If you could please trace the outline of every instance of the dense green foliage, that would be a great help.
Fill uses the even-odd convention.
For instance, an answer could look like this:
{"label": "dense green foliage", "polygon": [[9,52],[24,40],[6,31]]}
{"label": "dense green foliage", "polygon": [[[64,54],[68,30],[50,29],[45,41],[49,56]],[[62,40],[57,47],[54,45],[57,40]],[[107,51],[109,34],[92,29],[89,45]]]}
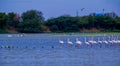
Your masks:
{"label": "dense green foliage", "polygon": [[46,24],[50,29],[51,31],[55,31],[60,32],[58,31],[63,32],[75,32],[79,30],[77,22],[79,21],[74,17],[66,16],[59,16],[61,17],[50,19],[48,20]]}
{"label": "dense green foliage", "polygon": [[0,13],[0,29],[5,29],[7,22],[6,24],[7,19],[7,15],[4,13]]}
{"label": "dense green foliage", "polygon": [[63,16],[59,16],[61,17],[49,19],[46,24],[50,29],[51,31],[55,31],[68,32],[79,31],[85,29],[89,29],[89,30],[93,28],[95,28],[101,31],[104,30],[102,31],[108,30],[112,30],[110,31],[115,30],[120,30],[119,25],[120,27],[120,18],[112,18],[108,16],[91,16],[77,17]]}
{"label": "dense green foliage", "polygon": [[12,27],[17,28],[19,23],[19,15],[16,14],[12,12],[10,13],[8,13],[7,25],[8,27]]}
{"label": "dense green foliage", "polygon": [[35,10],[30,10],[25,12],[24,12],[21,17],[22,17],[23,21],[28,20],[34,19],[38,19],[42,21],[44,20],[44,18],[42,12]]}
{"label": "dense green foliage", "polygon": [[36,19],[31,19],[33,20],[28,20],[20,23],[19,25],[19,29],[17,29],[21,32],[32,33],[30,32],[34,33],[37,32],[41,32],[41,26],[40,25],[42,24],[40,20]]}
{"label": "dense green foliage", "polygon": [[43,24],[44,19],[42,15],[42,12],[40,12],[35,10],[31,10],[26,12],[25,11],[22,15],[22,19],[23,19],[19,24],[19,28],[17,29],[21,32],[31,33],[42,32],[42,27],[41,27]]}
{"label": "dense green foliage", "polygon": [[93,28],[99,31],[118,31],[119,33],[120,29],[120,17],[113,18],[109,16],[90,16],[74,17],[66,15],[55,18],[47,19],[49,20],[44,21],[44,18],[42,12],[35,10],[30,10],[25,12],[20,16],[17,14],[13,12],[6,14],[7,13],[2,13],[1,11],[0,16],[0,33],[7,33],[7,30],[15,29],[13,30],[24,33],[30,33],[47,32],[51,32],[49,31],[54,32],[78,32],[83,31],[84,33],[84,30],[92,30]]}

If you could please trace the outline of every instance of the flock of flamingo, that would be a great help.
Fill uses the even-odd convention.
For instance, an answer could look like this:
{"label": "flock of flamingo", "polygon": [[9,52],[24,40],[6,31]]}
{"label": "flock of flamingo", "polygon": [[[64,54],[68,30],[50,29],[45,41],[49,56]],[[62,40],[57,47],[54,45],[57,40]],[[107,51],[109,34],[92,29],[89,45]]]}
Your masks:
{"label": "flock of flamingo", "polygon": [[77,38],[76,37],[75,42],[70,41],[69,37],[66,42],[62,40],[59,40],[59,44],[62,45],[67,44],[71,46],[75,43],[75,45],[76,43],[78,48],[79,48],[84,44],[88,46],[92,46],[91,47],[96,44],[97,46],[98,44],[101,48],[102,44],[108,45],[106,44],[115,45],[119,45],[120,47],[120,40],[118,40],[118,36],[114,37],[112,37],[108,36],[108,40],[105,39],[105,37],[102,37],[102,41],[101,39],[100,41],[101,38],[99,37],[98,36],[97,41],[93,40],[93,37],[89,38],[88,42],[86,37],[84,37],[84,41],[83,42],[81,41]]}
{"label": "flock of flamingo", "polygon": [[[103,44],[107,47],[106,45],[110,44],[112,47],[112,45],[116,45],[120,46],[120,43],[119,36],[109,36],[97,37],[97,38],[95,41],[93,36],[89,37],[85,36],[83,40],[85,41],[80,41],[79,38],[83,39],[81,37],[77,38],[75,38],[75,42],[72,42],[68,37],[67,41],[59,40],[59,44],[63,46],[65,45],[63,44],[68,44],[71,48],[75,43],[76,47],[80,48],[83,46],[81,45],[86,45],[88,48],[88,46],[92,47],[93,45],[97,45],[101,47],[99,48],[101,48]],[[8,46],[10,45],[6,46],[1,46],[1,48],[12,48],[12,46]],[[8,35],[8,37],[12,37],[12,35]],[[20,37],[23,37],[23,35],[20,35]],[[51,47],[54,48],[54,46]],[[42,48],[43,48],[43,47],[42,46]]]}

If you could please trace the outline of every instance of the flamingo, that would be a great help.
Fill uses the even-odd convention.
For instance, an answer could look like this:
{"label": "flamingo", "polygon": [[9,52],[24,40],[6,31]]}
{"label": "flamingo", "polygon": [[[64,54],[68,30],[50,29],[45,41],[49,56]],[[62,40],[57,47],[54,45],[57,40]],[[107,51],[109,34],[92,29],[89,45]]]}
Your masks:
{"label": "flamingo", "polygon": [[115,45],[116,44],[119,42],[118,37],[116,37],[115,41]]}
{"label": "flamingo", "polygon": [[111,40],[109,36],[108,39],[109,37],[109,42],[111,45],[112,47],[112,44],[117,44],[117,40],[115,40],[115,39],[112,35],[111,39],[112,38]]}
{"label": "flamingo", "polygon": [[104,40],[103,42],[104,44],[108,44],[108,41]]}
{"label": "flamingo", "polygon": [[116,43],[115,38],[115,36],[112,41],[114,45]]}
{"label": "flamingo", "polygon": [[118,40],[118,36],[117,35],[117,40],[116,40],[118,45],[120,46],[120,40]]}
{"label": "flamingo", "polygon": [[120,47],[120,40],[117,40],[117,43]]}
{"label": "flamingo", "polygon": [[64,41],[60,40],[59,41],[59,42],[62,46],[64,43]]}
{"label": "flamingo", "polygon": [[69,39],[67,39],[67,43],[71,46],[73,45],[73,41],[72,43]]}
{"label": "flamingo", "polygon": [[76,43],[78,47],[80,47],[82,43],[82,42],[77,39],[79,38],[76,38]]}
{"label": "flamingo", "polygon": [[118,44],[120,44],[120,40],[118,40],[118,36],[117,35],[115,39],[114,37],[113,43],[116,44],[120,45]]}
{"label": "flamingo", "polygon": [[98,44],[100,44],[100,48],[101,48],[102,40],[101,42],[99,37],[98,39]]}
{"label": "flamingo", "polygon": [[110,36],[108,37],[109,39],[108,43],[109,42],[111,44],[113,44],[113,42],[110,38]]}
{"label": "flamingo", "polygon": [[90,44],[90,43],[86,41],[86,36],[85,39],[85,43],[88,47]]}
{"label": "flamingo", "polygon": [[108,43],[109,42],[105,40],[105,37],[103,37],[103,42],[106,46]]}
{"label": "flamingo", "polygon": [[92,45],[91,46],[92,48],[93,41],[91,39],[87,42]]}
{"label": "flamingo", "polygon": [[91,44],[91,48],[93,44],[97,44],[97,42],[93,40],[93,36],[88,42]]}

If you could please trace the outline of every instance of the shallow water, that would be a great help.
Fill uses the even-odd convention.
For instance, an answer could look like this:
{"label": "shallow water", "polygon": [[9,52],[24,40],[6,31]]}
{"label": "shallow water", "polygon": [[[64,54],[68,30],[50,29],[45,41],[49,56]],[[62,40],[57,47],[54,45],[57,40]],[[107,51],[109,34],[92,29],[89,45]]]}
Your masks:
{"label": "shallow water", "polygon": [[[84,44],[83,43],[81,48],[74,47],[76,46],[75,42],[75,38],[79,38],[80,41],[84,42],[84,36],[55,36],[47,34],[26,34],[22,37],[17,36],[20,34],[12,34],[12,37],[7,37],[7,34],[2,34],[4,35],[0,35],[0,66],[120,66],[120,46],[116,45],[112,45],[108,44],[107,47],[103,44],[101,48],[100,49],[99,45],[95,45],[91,48],[90,46],[88,47]],[[67,41],[67,38],[71,38],[69,39],[75,44],[71,47],[69,47],[69,46],[66,41]],[[65,41],[65,45],[61,46],[58,42],[61,40]],[[97,40],[97,37],[102,38],[102,36],[94,36],[94,40],[98,41]],[[5,46],[9,46],[8,45],[13,47],[11,48],[5,48]],[[87,40],[89,40],[90,36],[87,36]],[[108,40],[108,38],[106,35],[105,40]],[[119,37],[118,39],[120,39]]]}

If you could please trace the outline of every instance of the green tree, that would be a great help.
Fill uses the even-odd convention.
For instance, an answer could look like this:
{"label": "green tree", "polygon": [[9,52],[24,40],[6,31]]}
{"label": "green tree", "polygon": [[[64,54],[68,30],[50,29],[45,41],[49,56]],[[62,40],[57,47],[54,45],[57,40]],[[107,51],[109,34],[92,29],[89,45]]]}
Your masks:
{"label": "green tree", "polygon": [[45,30],[42,30],[46,28],[43,26],[44,24],[43,20],[44,21],[43,17],[42,12],[41,12],[34,10],[30,10],[28,11],[23,13],[22,16],[23,21],[21,23],[20,21],[19,27],[19,31],[22,32],[30,33],[41,32]]}
{"label": "green tree", "polygon": [[52,25],[50,28],[52,31],[57,32],[58,32],[58,26],[56,25]]}
{"label": "green tree", "polygon": [[[74,32],[79,31],[79,29],[77,23],[77,19],[75,17],[67,16],[59,16],[61,17],[49,19],[46,24],[47,24],[47,25],[50,29],[51,31],[55,31],[56,30],[60,32],[71,32],[76,31]],[[53,28],[54,28],[54,29],[53,30]]]}
{"label": "green tree", "polygon": [[115,25],[114,25],[116,29],[120,30],[120,17],[118,17],[114,19],[115,21]]}
{"label": "green tree", "polygon": [[0,29],[5,29],[6,27],[7,15],[4,13],[0,13]]}
{"label": "green tree", "polygon": [[25,12],[24,12],[21,17],[22,17],[23,21],[28,20],[34,19],[38,19],[42,21],[44,20],[44,18],[42,12],[35,10],[29,10]]}
{"label": "green tree", "polygon": [[113,18],[112,18],[108,16],[97,16],[93,19],[95,20],[94,23],[95,21],[95,26],[96,28],[109,29],[114,29],[114,25],[115,27],[114,23],[115,25]]}
{"label": "green tree", "polygon": [[41,25],[41,21],[37,19],[31,19],[33,20],[28,20],[20,23],[19,26],[19,30],[20,32],[31,33],[42,32],[41,29],[42,29],[40,25]]}
{"label": "green tree", "polygon": [[89,21],[88,23],[88,17],[86,16],[82,17],[79,17],[77,22],[77,26],[78,25],[80,29],[84,29],[84,28],[88,29],[88,25]]}
{"label": "green tree", "polygon": [[14,27],[14,28],[18,27],[19,22],[19,18],[20,18],[18,14],[11,12],[12,13],[8,13],[8,18],[7,23],[8,27]]}

